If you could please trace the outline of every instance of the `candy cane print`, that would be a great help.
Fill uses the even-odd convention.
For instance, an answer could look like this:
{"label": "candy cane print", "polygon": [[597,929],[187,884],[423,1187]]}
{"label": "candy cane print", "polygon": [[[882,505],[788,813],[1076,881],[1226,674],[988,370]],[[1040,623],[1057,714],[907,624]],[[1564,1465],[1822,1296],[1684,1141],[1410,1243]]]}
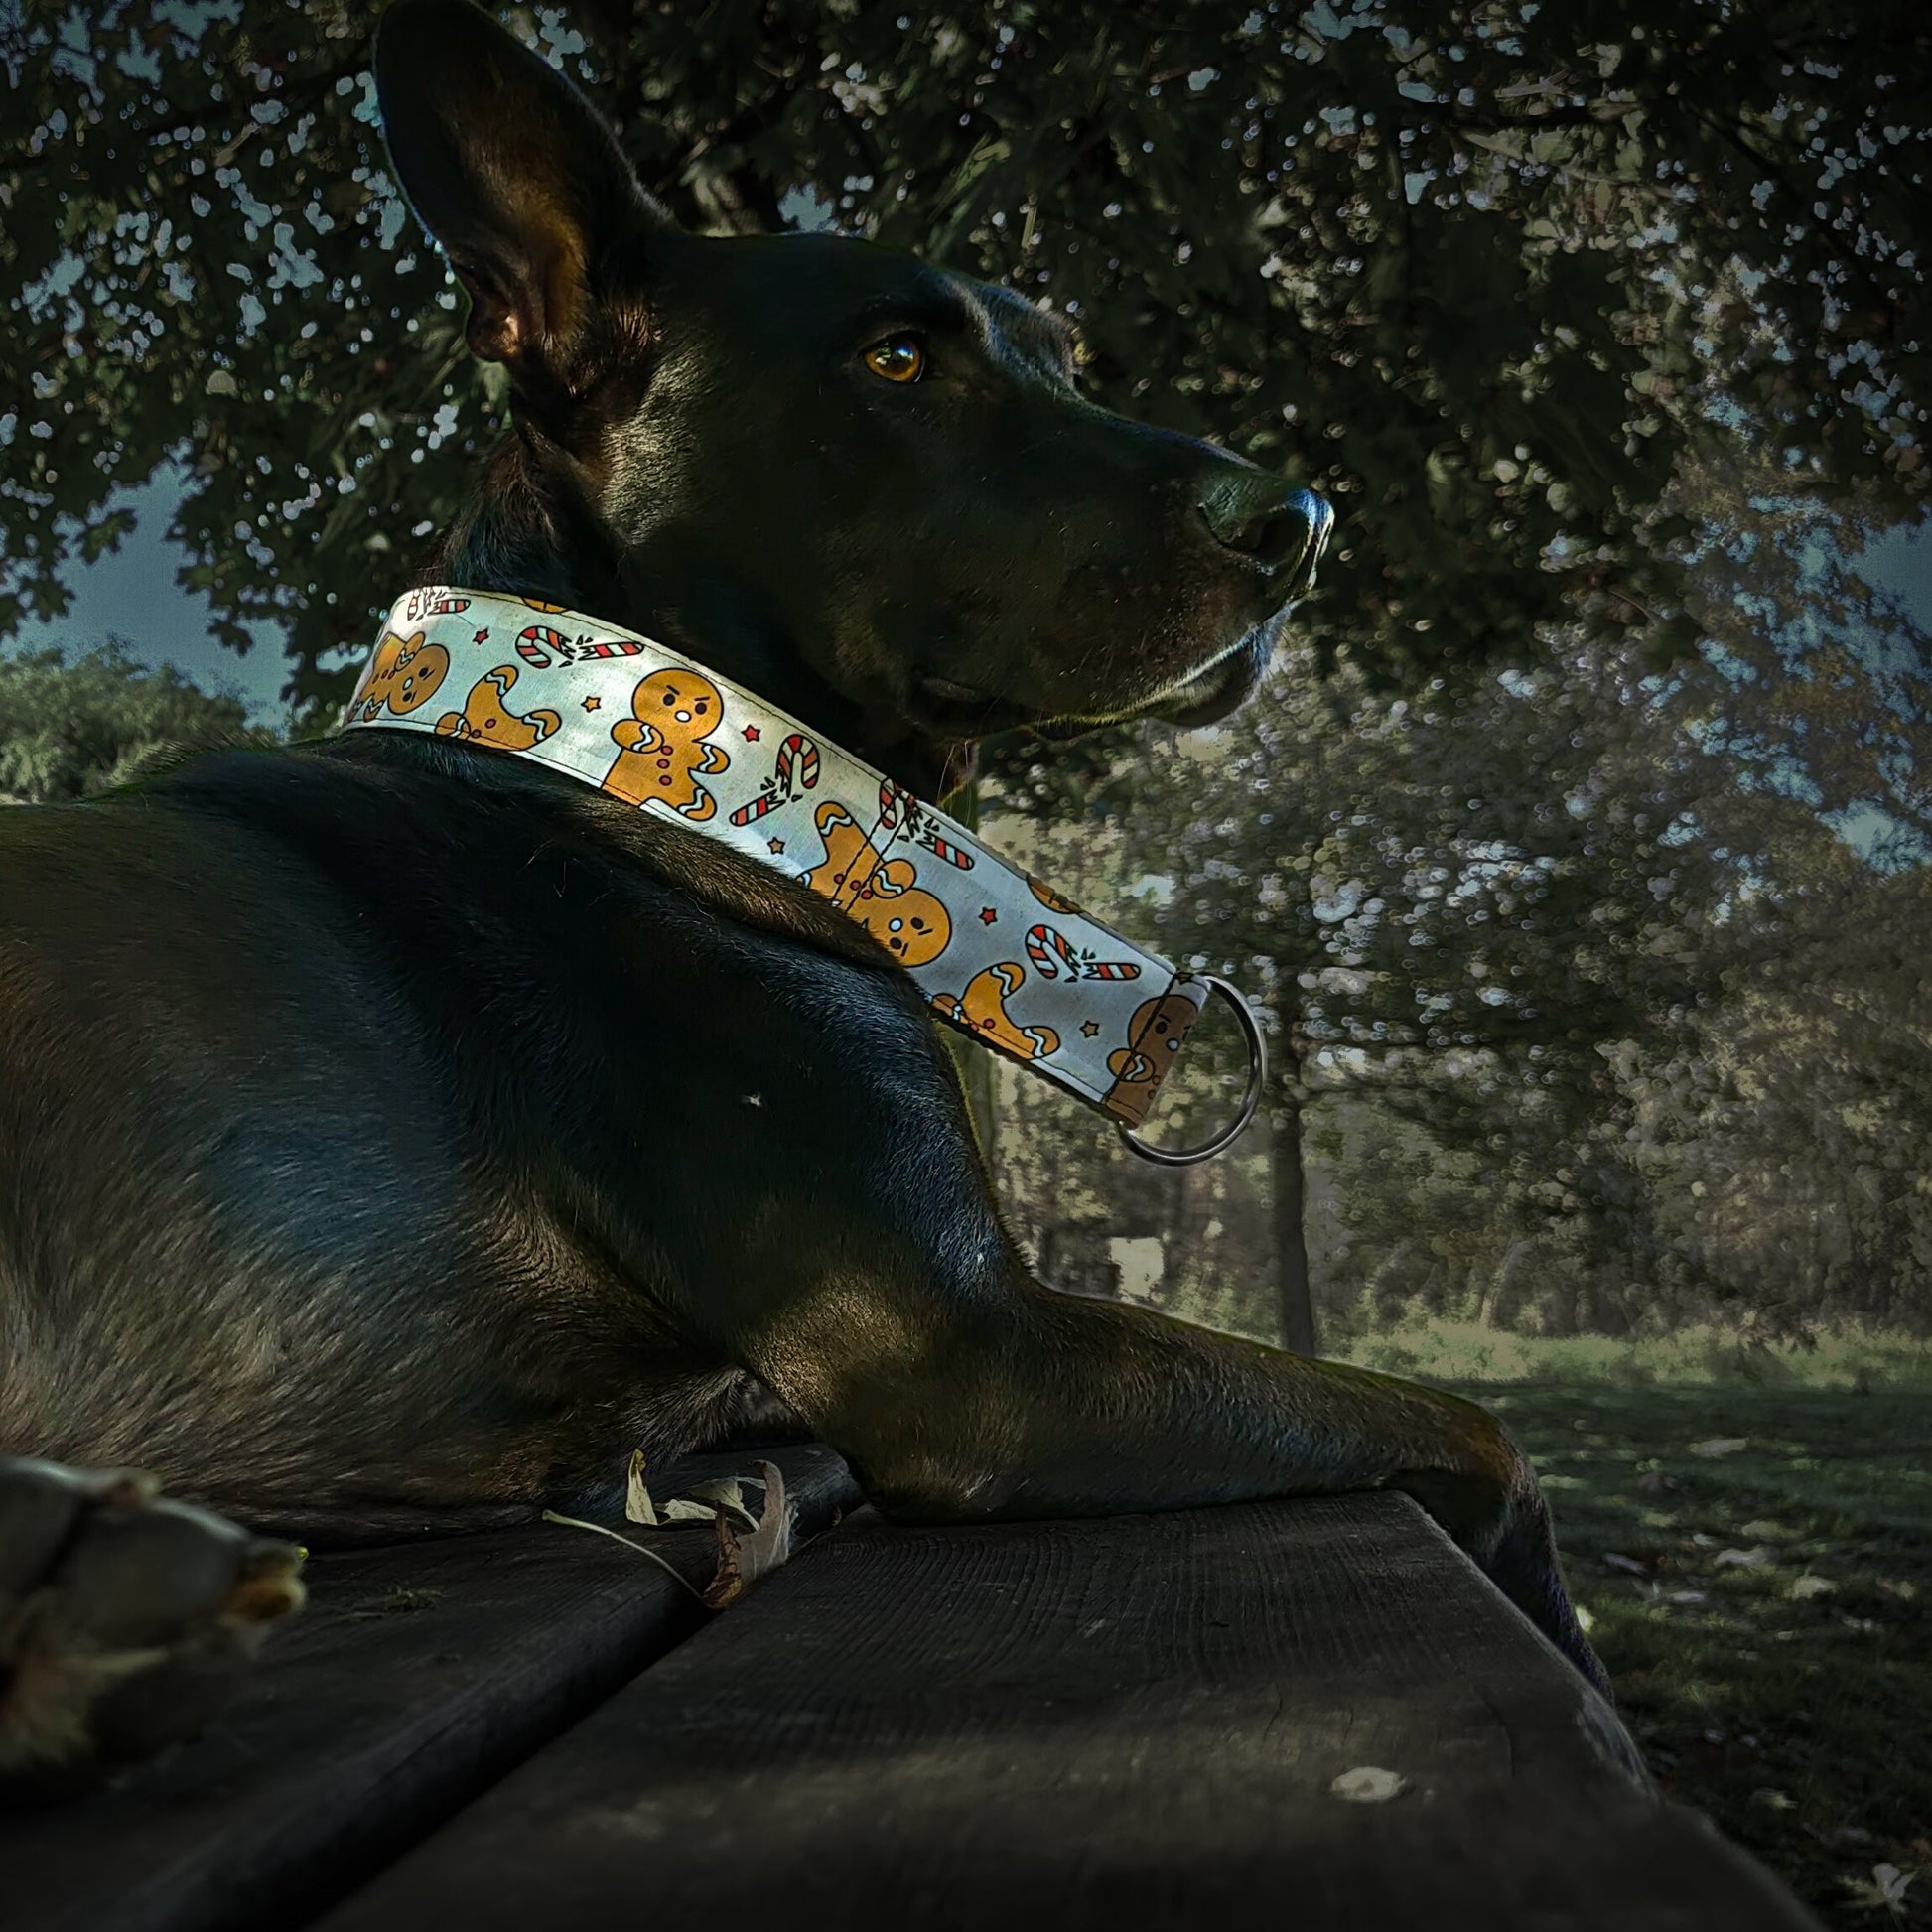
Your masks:
{"label": "candy cane print", "polygon": [[879,788],[879,797],[882,826],[889,830],[897,830],[902,810],[905,822],[905,833],[909,835],[918,829],[921,817],[919,803],[913,795],[891,779],[883,779]]}
{"label": "candy cane print", "polygon": [[574,659],[606,660],[638,656],[643,650],[643,644],[631,640],[614,639],[566,648]]}
{"label": "candy cane print", "polygon": [[1060,968],[1064,966],[1068,980],[1078,980],[1081,976],[1079,961],[1068,943],[1058,931],[1043,924],[1036,924],[1027,931],[1024,943],[1027,951],[1043,979],[1056,980],[1060,975]]}
{"label": "candy cane print", "polygon": [[751,825],[790,801],[798,792],[815,789],[820,777],[820,755],[814,743],[800,734],[790,734],[782,743],[777,754],[774,776],[758,795],[730,814],[730,823],[740,826]]}
{"label": "candy cane print", "polygon": [[938,857],[960,870],[973,870],[975,862],[971,856],[949,842],[928,827],[925,831],[922,843]]}
{"label": "candy cane print", "polygon": [[786,803],[799,790],[809,791],[817,786],[820,774],[820,755],[814,743],[803,735],[794,733],[784,739],[777,754],[775,774],[784,791]]}
{"label": "candy cane print", "polygon": [[520,632],[515,647],[518,655],[535,668],[549,668],[553,660],[548,650],[556,650],[568,663],[570,656],[569,649],[560,633],[549,626],[531,625]]}
{"label": "candy cane print", "polygon": [[1117,982],[1131,981],[1140,978],[1141,968],[1137,963],[1122,961],[1098,961],[1077,956],[1069,944],[1056,929],[1040,924],[1031,928],[1025,938],[1026,949],[1043,978],[1053,980],[1059,978],[1059,967],[1064,966],[1069,981],[1094,980]]}

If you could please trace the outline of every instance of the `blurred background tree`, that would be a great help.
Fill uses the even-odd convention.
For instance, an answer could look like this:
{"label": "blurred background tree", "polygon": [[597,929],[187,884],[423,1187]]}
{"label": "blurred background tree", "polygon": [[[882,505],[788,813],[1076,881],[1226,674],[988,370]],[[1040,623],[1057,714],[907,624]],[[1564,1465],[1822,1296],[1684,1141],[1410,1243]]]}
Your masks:
{"label": "blurred background tree", "polygon": [[171,757],[219,745],[273,743],[274,733],[251,725],[239,699],[207,695],[173,669],[150,670],[134,658],[125,639],[116,639],[71,661],[55,649],[0,659],[0,803],[55,803],[89,797],[137,779]]}
{"label": "blurred background tree", "polygon": [[[651,187],[691,223],[773,228],[802,208],[1055,304],[1081,321],[1100,399],[1227,445],[1327,490],[1342,519],[1311,621],[1319,653],[1396,684],[1535,647],[1540,626],[1561,617],[1603,638],[1637,625],[1662,657],[1695,641],[1681,599],[1686,516],[1664,499],[1684,462],[1775,448],[1790,487],[1889,518],[1922,501],[1928,46],[1915,9],[1890,3],[1836,17],[1809,4],[1276,4],[894,6],[794,0],[716,8],[590,0],[578,8],[502,10],[591,86]],[[9,291],[0,343],[0,622],[64,608],[60,561],[111,547],[125,526],[109,498],[174,460],[193,478],[174,528],[233,644],[251,616],[287,623],[298,692],[345,695],[335,649],[359,645],[409,543],[449,515],[500,418],[501,390],[464,355],[457,291],[387,179],[365,62],[378,7],[358,0],[115,0],[91,9],[24,0],[0,16],[9,88],[0,145],[0,269]]]}
{"label": "blurred background tree", "polygon": [[[1932,1324],[1932,1101],[1921,963],[1932,947],[1932,697],[1924,612],[1870,588],[1865,547],[1923,510],[1930,43],[1902,3],[1833,17],[1810,4],[1085,4],[908,8],[780,0],[722,8],[588,0],[498,14],[581,79],[616,122],[644,182],[690,224],[721,232],[829,223],[1016,287],[1078,318],[1094,395],[1137,416],[1210,438],[1326,490],[1341,519],[1321,584],[1263,698],[1220,732],[994,747],[987,823],[1074,893],[1193,961],[1229,968],[1264,1001],[1276,1057],[1262,1126],[1228,1160],[1185,1175],[1146,1171],[1055,1096],[998,1070],[986,1115],[1008,1212],[1055,1280],[1309,1343],[1427,1307],[1502,1326],[1618,1331],[1716,1310],[1788,1324],[1841,1312]],[[324,718],[417,546],[453,511],[502,419],[502,388],[463,353],[460,293],[388,181],[365,63],[378,7],[358,0],[114,0],[87,10],[24,0],[0,12],[0,631],[66,608],[64,569],[110,552],[128,528],[121,491],[161,473],[187,480],[172,530],[228,645],[268,619],[288,635],[290,695]],[[76,666],[70,714],[37,660],[0,685],[0,791],[65,796],[108,782],[153,712],[192,698],[110,652]],[[1161,1133],[1179,1136],[1227,1103],[1209,1036]]]}

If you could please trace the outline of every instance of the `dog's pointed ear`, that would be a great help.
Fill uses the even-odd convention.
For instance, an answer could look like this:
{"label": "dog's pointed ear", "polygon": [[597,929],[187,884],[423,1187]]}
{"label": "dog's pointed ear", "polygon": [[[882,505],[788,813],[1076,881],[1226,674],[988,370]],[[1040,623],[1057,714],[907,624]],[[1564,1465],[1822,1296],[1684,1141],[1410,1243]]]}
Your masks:
{"label": "dog's pointed ear", "polygon": [[382,17],[375,45],[374,71],[384,137],[398,183],[426,229],[439,241],[472,300],[467,339],[477,356],[508,365],[527,382],[564,379],[573,341],[619,259],[644,235],[676,228],[668,214],[639,187],[610,128],[570,80],[468,0],[398,0]]}

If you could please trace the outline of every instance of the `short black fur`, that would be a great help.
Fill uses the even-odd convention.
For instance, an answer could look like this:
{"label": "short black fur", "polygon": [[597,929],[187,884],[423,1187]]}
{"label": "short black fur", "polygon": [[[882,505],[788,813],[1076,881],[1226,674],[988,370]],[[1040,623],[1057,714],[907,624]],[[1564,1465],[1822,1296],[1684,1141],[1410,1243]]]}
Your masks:
{"label": "short black fur", "polygon": [[[718,1440],[772,1401],[845,1453],[875,1501],[899,1515],[959,1520],[1125,1511],[1388,1483],[1412,1489],[1583,1670],[1599,1674],[1566,1597],[1535,1477],[1495,1421],[1452,1397],[1042,1287],[1001,1226],[950,1061],[910,981],[826,901],[701,836],[514,759],[400,734],[367,733],[274,753],[224,752],[87,806],[0,815],[0,1446],[71,1461],[141,1463],[241,1516],[341,1534],[479,1519],[568,1496],[646,1453]],[[928,792],[964,769],[976,735],[1014,723],[1062,730],[1138,714],[1212,717],[1251,691],[1326,528],[1316,499],[1208,445],[1109,415],[1076,392],[1061,327],[1008,293],[840,236],[708,239],[677,232],[637,189],[576,91],[482,14],[453,0],[402,0],[385,19],[375,66],[396,170],[472,292],[472,345],[510,368],[516,427],[422,576],[545,596],[662,638]],[[917,332],[929,368],[909,385],[875,374],[862,351],[895,332]]]}

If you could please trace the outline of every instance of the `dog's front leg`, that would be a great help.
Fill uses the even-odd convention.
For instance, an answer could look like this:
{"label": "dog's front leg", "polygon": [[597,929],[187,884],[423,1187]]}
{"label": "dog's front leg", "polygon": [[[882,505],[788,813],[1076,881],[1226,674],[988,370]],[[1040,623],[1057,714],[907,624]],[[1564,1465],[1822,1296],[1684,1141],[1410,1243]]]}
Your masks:
{"label": "dog's front leg", "polygon": [[1371,1371],[1308,1358],[1192,1327],[1144,1309],[1059,1296],[1017,1274],[963,1297],[838,1287],[802,1294],[759,1329],[748,1362],[849,1459],[872,1500],[901,1520],[962,1521],[1107,1514],[1387,1486],[1410,1492],[1562,1651],[1600,1689],[1606,1681],[1567,1596],[1546,1508],[1529,1464],[1496,1419],[1471,1402]]}

